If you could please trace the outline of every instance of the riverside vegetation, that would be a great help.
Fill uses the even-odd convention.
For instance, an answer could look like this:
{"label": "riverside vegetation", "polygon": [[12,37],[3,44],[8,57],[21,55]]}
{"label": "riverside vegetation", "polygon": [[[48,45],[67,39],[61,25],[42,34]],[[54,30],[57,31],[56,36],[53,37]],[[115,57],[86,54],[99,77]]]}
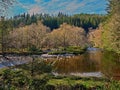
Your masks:
{"label": "riverside vegetation", "polygon": [[32,68],[31,65],[32,63],[21,65],[16,66],[8,68],[1,69],[0,72],[0,89],[3,90],[8,90],[6,89],[15,90],[22,90],[20,89],[29,90],[115,90],[119,90],[120,86],[120,82],[116,81],[111,79],[111,80],[104,78],[87,77],[71,76],[54,76],[52,73],[52,65],[50,62],[49,64],[47,63],[43,60],[35,60]]}
{"label": "riverside vegetation", "polygon": [[[108,0],[109,4],[108,10],[108,14],[107,15],[85,14],[78,14],[69,16],[60,12],[58,15],[54,16],[47,14],[32,15],[26,14],[19,15],[9,19],[6,19],[2,17],[0,21],[0,34],[1,32],[0,39],[1,43],[0,44],[0,48],[1,48],[0,52],[4,58],[7,54],[28,55],[32,57],[34,59],[30,62],[22,65],[18,65],[10,67],[7,67],[0,69],[0,90],[22,90],[20,89],[29,90],[119,90],[120,88],[120,82],[119,80],[117,81],[113,79],[107,78],[86,77],[72,76],[70,75],[66,76],[62,75],[58,76],[53,75],[53,64],[55,63],[49,63],[44,60],[40,59],[41,60],[37,60],[31,55],[35,54],[40,55],[44,53],[55,55],[64,54],[69,54],[80,55],[86,52],[87,47],[95,47],[102,48],[103,51],[107,51],[106,50],[117,53],[118,56],[120,56],[120,15],[120,1],[118,0]],[[3,4],[7,6],[8,9],[10,5],[15,4],[11,2],[15,0],[7,1],[7,2],[3,0],[4,1],[1,1],[0,5]],[[111,59],[113,59],[112,55],[115,53],[109,54],[109,52],[106,56],[105,62],[109,63]],[[118,63],[120,63],[120,58],[117,58],[113,60]],[[115,67],[116,63],[114,63],[111,65]],[[108,70],[108,71],[111,70],[110,66]],[[119,68],[114,68],[118,71]],[[104,60],[103,57],[102,60]]]}

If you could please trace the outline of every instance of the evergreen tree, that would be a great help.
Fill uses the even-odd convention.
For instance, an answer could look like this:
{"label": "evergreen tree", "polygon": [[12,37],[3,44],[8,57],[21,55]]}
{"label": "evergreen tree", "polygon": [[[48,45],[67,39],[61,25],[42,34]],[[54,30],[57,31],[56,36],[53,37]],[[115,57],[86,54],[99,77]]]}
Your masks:
{"label": "evergreen tree", "polygon": [[84,28],[87,33],[89,29],[89,28],[93,27],[91,28],[96,29],[100,23],[104,21],[104,16],[100,15],[92,14],[78,14],[70,16],[62,13],[61,12],[57,14],[59,15],[40,14],[30,16],[29,14],[25,14],[16,16],[12,19],[14,26],[15,27],[21,27],[27,25],[31,25],[33,23],[37,23],[38,20],[39,22],[39,20],[43,22],[43,24],[47,26],[48,28],[49,26],[51,30],[59,28],[61,24],[65,23],[76,26]]}

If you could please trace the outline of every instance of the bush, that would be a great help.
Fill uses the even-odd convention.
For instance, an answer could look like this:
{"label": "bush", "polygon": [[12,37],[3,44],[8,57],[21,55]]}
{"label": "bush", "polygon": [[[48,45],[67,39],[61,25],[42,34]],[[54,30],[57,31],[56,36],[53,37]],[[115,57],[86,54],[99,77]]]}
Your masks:
{"label": "bush", "polygon": [[86,86],[85,86],[81,84],[75,84],[77,85],[72,86],[72,90],[87,90]]}
{"label": "bush", "polygon": [[28,50],[30,54],[42,54],[43,53],[42,50],[38,49],[37,47],[33,45],[34,46],[29,47],[29,50]]}
{"label": "bush", "polygon": [[54,88],[57,88],[53,85],[46,84],[48,85],[45,86],[46,90],[57,90]]}
{"label": "bush", "polygon": [[33,72],[37,74],[47,73],[51,73],[52,72],[52,68],[51,64],[47,63],[44,61],[43,60],[39,61],[36,60],[33,65],[33,68],[31,68],[35,71]]}
{"label": "bush", "polygon": [[40,79],[35,78],[30,80],[29,87],[30,90],[45,90],[45,86],[48,80],[48,78],[44,77],[42,78],[38,78]]}
{"label": "bush", "polygon": [[70,76],[69,78],[72,80],[80,80],[84,78],[77,76],[79,77],[75,76]]}
{"label": "bush", "polygon": [[66,76],[62,76],[58,75],[60,76],[54,76],[53,79],[62,79],[66,78]]}
{"label": "bush", "polygon": [[71,90],[71,87],[68,85],[57,85],[56,90]]}
{"label": "bush", "polygon": [[[24,72],[20,70],[8,69],[7,69],[3,71],[2,75],[3,83],[5,87],[5,90],[8,88],[10,88],[10,90],[15,90],[15,88],[20,87],[21,88],[28,84],[28,79]],[[3,90],[4,90],[4,89],[3,88]]]}
{"label": "bush", "polygon": [[57,55],[62,54],[66,54],[66,52],[64,51],[54,51],[47,53],[50,55]]}

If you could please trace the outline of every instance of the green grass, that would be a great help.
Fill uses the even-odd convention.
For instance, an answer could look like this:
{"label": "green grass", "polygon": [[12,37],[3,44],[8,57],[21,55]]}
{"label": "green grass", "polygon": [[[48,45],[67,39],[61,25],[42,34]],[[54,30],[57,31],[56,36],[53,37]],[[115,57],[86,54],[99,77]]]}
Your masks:
{"label": "green grass", "polygon": [[77,85],[82,85],[86,88],[89,89],[90,88],[99,86],[100,87],[104,87],[102,86],[106,83],[104,81],[100,81],[86,80],[88,81],[80,80],[72,80],[69,78],[65,78],[61,79],[50,79],[48,83],[46,84],[52,85],[57,87],[57,86],[61,85],[65,86],[64,85],[68,86],[72,86],[73,87]]}
{"label": "green grass", "polygon": [[63,86],[72,87],[76,87],[77,85],[82,87],[85,88],[87,89],[85,90],[120,90],[120,82],[115,81],[107,82],[103,80],[104,81],[99,81],[89,80],[85,81],[87,80],[83,81],[85,80],[72,80],[69,78],[64,78],[62,79],[50,79],[48,83],[46,83],[50,86],[53,86],[57,88],[58,87],[62,85]]}
{"label": "green grass", "polygon": [[65,54],[67,53],[68,54],[75,54],[76,55],[84,53],[86,51],[86,47],[82,47],[72,46],[68,46],[70,47],[66,47],[64,48],[62,47],[57,50],[52,50],[54,51],[47,53],[51,55]]}
{"label": "green grass", "polygon": [[[64,89],[62,90],[66,90],[66,88],[68,88],[67,90],[76,90],[79,86],[80,90],[85,90],[83,89],[88,90],[120,90],[120,82],[112,80],[108,80],[103,78],[97,78],[91,77],[93,78],[89,78],[83,77],[85,78],[73,76],[51,76],[51,75],[46,73],[39,75],[37,74],[33,76],[35,77],[31,77],[29,74],[29,72],[25,71],[20,69],[19,71],[19,69],[15,71],[13,69],[12,72],[8,72],[9,76],[8,75],[6,79],[5,77],[5,82],[7,87],[7,82],[10,80],[12,80],[13,85],[11,85],[11,89],[12,87],[17,88],[21,88],[22,86],[23,90],[25,85],[25,89],[27,86],[28,88],[30,84],[31,86],[31,79],[32,81],[32,87],[36,88],[41,85],[42,81],[45,81],[44,85],[43,83],[44,88],[52,88],[52,90],[61,90],[62,87]],[[2,78],[0,78],[0,81],[2,81]],[[1,73],[3,73],[2,70],[1,71],[0,69]],[[44,89],[47,90],[51,90],[49,89]],[[39,82],[41,83],[36,83]],[[8,81],[7,79],[8,77]],[[40,86],[39,88],[41,88]],[[15,90],[14,88],[13,90]]]}

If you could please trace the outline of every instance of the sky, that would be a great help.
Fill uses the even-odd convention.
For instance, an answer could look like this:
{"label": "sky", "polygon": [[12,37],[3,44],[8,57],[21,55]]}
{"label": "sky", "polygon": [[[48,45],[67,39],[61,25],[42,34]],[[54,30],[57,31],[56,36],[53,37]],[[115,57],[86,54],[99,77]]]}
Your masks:
{"label": "sky", "polygon": [[15,6],[11,7],[9,11],[10,11],[9,16],[12,16],[24,13],[28,13],[32,15],[34,12],[34,14],[45,13],[52,14],[56,14],[60,12],[62,12],[66,14],[77,14],[82,13],[97,14],[106,14],[106,11],[105,10],[107,6],[107,0],[17,0],[19,1],[15,4],[13,5]]}

